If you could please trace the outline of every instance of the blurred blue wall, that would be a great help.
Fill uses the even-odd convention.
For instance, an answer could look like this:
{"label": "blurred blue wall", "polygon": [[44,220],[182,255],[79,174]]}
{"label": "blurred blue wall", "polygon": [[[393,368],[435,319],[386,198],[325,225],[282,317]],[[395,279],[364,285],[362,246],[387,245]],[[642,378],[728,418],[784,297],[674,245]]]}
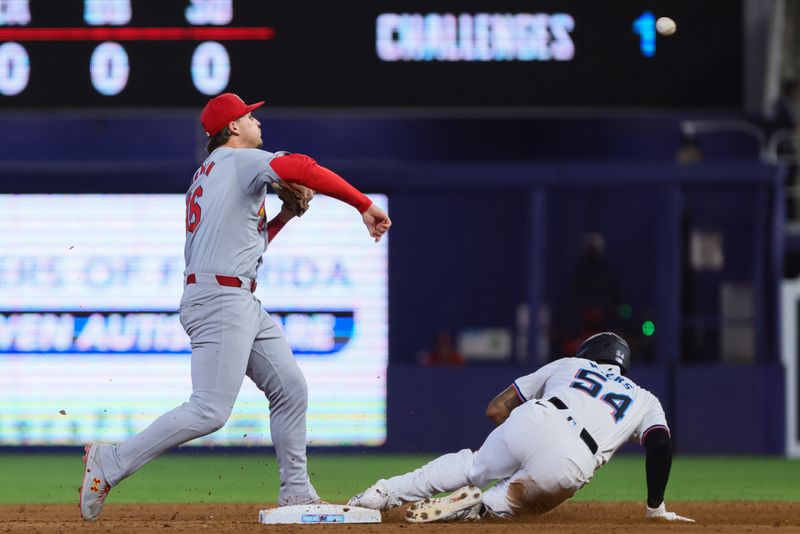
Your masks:
{"label": "blurred blue wall", "polygon": [[[659,397],[666,412],[675,450],[683,454],[782,454],[784,450],[784,394],[783,369],[776,364],[734,366],[718,364],[668,366],[643,364],[633,366],[629,377]],[[526,367],[512,366],[449,368],[426,368],[405,364],[390,366],[388,378],[388,433],[386,449],[395,452],[433,452],[478,449],[494,425],[483,415],[491,399],[511,384],[514,379],[534,371]],[[624,452],[643,452],[637,443],[624,448]]]}

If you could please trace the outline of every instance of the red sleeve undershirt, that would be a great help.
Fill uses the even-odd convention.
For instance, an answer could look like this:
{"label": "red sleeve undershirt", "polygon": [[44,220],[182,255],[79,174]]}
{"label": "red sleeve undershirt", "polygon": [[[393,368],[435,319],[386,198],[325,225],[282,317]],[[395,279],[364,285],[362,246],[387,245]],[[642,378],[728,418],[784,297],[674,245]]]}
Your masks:
{"label": "red sleeve undershirt", "polygon": [[275,236],[282,230],[286,223],[280,220],[278,215],[268,222],[267,226],[268,238],[268,242],[272,242]]}
{"label": "red sleeve undershirt", "polygon": [[280,178],[287,182],[300,184],[310,188],[315,191],[340,200],[354,207],[361,213],[365,212],[371,205],[372,201],[338,175],[330,170],[317,164],[314,159],[302,154],[289,154],[271,159],[270,165]]}

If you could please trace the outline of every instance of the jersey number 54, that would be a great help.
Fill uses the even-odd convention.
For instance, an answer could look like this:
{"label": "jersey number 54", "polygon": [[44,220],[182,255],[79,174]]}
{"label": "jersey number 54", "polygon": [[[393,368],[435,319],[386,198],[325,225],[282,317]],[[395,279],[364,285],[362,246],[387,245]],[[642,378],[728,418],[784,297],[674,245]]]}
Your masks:
{"label": "jersey number 54", "polygon": [[[608,379],[600,373],[587,369],[580,369],[575,376],[576,380],[570,384],[570,387],[577,389],[585,393],[594,398],[598,397]],[[608,393],[599,398],[613,408],[611,415],[614,419],[615,423],[619,422],[624,416],[632,401],[631,397],[622,394],[614,393]]]}

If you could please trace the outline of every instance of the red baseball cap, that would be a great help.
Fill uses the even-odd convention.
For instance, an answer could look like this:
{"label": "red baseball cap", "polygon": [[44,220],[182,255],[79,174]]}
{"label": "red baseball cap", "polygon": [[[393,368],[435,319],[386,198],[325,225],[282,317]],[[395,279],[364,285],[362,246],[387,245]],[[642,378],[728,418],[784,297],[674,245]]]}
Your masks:
{"label": "red baseball cap", "polygon": [[233,93],[223,93],[209,100],[201,114],[201,123],[204,129],[209,136],[213,136],[224,128],[231,122],[241,117],[263,105],[264,101],[248,105],[237,95]]}

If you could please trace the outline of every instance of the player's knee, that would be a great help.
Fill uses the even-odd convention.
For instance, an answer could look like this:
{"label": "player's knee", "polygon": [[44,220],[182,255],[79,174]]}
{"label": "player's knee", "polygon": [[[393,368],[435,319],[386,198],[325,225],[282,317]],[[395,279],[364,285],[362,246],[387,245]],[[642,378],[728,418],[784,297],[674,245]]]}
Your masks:
{"label": "player's knee", "polygon": [[232,411],[235,398],[228,398],[218,395],[213,395],[205,393],[194,393],[189,402],[184,405],[194,414],[195,422],[193,425],[194,430],[200,435],[205,435],[213,432],[225,425]]}
{"label": "player's knee", "polygon": [[308,404],[308,391],[307,384],[304,377],[301,375],[291,386],[289,400],[292,405],[305,410]]}
{"label": "player's knee", "polygon": [[299,367],[295,367],[284,376],[284,382],[286,389],[292,392],[295,399],[307,399],[308,395],[308,390],[305,377]]}
{"label": "player's knee", "polygon": [[484,465],[482,462],[476,461],[476,453],[469,449],[464,449],[456,453],[465,468],[468,479],[472,484],[479,485],[483,485],[490,481],[491,479],[488,466]]}
{"label": "player's knee", "polygon": [[308,390],[306,380],[298,368],[298,372],[291,375],[284,376],[282,380],[282,389],[269,392],[270,409],[280,408],[306,411],[308,404]]}
{"label": "player's knee", "polygon": [[214,432],[220,429],[224,426],[227,421],[228,417],[216,414],[208,417],[207,422],[209,433]]}
{"label": "player's knee", "polygon": [[567,476],[560,476],[552,478],[545,477],[531,478],[526,477],[517,479],[510,483],[507,495],[509,506],[513,509],[525,508],[528,512],[539,515],[548,512],[575,494],[579,486],[575,484],[575,480]]}
{"label": "player's knee", "polygon": [[217,431],[225,425],[231,413],[231,408],[223,407],[212,407],[203,414],[203,424],[207,433],[211,433]]}

